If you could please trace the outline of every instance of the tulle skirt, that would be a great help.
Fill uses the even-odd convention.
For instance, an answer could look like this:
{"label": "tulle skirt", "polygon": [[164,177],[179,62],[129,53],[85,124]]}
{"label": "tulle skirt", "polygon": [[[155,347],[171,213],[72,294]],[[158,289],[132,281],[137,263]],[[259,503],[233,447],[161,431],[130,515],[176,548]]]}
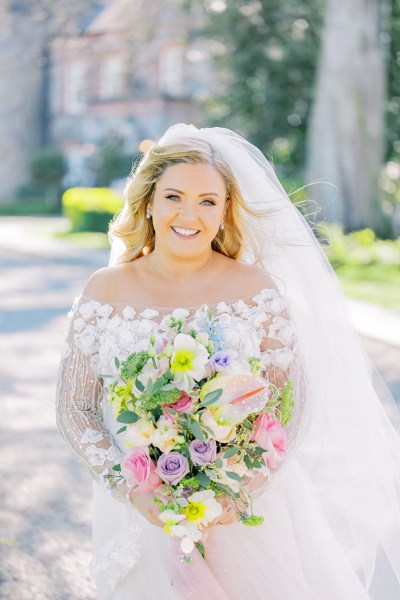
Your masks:
{"label": "tulle skirt", "polygon": [[295,458],[284,463],[260,496],[253,501],[254,513],[264,515],[264,524],[252,527],[238,523],[231,525],[219,525],[211,529],[205,544],[205,561],[195,548],[190,565],[183,562],[178,539],[170,536],[160,528],[148,522],[135,508],[114,500],[108,492],[95,483],[93,501],[93,531],[94,553],[91,569],[101,600],[242,600],[245,596],[257,600],[394,600],[400,598],[398,582],[388,563],[382,562],[386,555],[376,548],[375,572],[370,585],[362,581],[362,574],[356,572],[337,540],[322,511],[307,473]]}

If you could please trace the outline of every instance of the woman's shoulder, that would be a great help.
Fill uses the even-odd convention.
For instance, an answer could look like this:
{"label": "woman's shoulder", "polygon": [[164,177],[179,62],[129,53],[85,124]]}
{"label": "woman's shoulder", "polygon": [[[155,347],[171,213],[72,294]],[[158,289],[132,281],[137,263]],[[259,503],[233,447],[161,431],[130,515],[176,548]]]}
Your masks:
{"label": "woman's shoulder", "polygon": [[113,302],[118,300],[119,291],[124,285],[125,278],[131,273],[132,269],[131,263],[123,263],[118,265],[105,267],[99,269],[92,274],[86,283],[82,291],[82,295],[92,298],[100,302]]}
{"label": "woman's shoulder", "polygon": [[279,292],[278,287],[271,274],[262,267],[260,266],[242,262],[238,260],[230,259],[229,268],[229,275],[232,281],[239,288],[247,291],[246,297],[257,294],[262,288],[274,289]]}

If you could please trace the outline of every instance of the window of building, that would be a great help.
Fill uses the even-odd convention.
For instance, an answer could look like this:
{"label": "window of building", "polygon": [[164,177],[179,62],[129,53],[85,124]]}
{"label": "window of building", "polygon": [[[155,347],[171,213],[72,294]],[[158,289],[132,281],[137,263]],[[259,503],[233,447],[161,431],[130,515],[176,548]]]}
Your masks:
{"label": "window of building", "polygon": [[180,97],[184,95],[184,77],[183,68],[184,50],[183,46],[169,46],[161,49],[159,59],[159,78],[160,92],[172,97]]}
{"label": "window of building", "polygon": [[64,78],[64,111],[69,114],[79,114],[83,112],[86,102],[86,90],[87,68],[86,62],[81,60],[74,60],[69,62],[65,65]]}
{"label": "window of building", "polygon": [[106,100],[123,97],[125,89],[125,65],[124,58],[119,55],[103,57],[100,69],[99,88],[99,99]]}

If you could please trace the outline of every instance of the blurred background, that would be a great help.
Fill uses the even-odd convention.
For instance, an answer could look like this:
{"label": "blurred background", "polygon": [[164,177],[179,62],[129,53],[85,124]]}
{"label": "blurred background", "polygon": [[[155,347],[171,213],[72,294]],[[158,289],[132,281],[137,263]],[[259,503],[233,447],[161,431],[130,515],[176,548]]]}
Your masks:
{"label": "blurred background", "polygon": [[[261,148],[274,167],[288,194],[304,214],[312,214],[313,226],[347,296],[350,315],[368,353],[398,402],[400,398],[400,0],[110,0],[100,3],[93,0],[0,0],[0,287],[0,394],[1,472],[0,507],[0,598],[90,600],[96,597],[87,566],[90,559],[90,478],[77,463],[56,431],[54,412],[55,382],[68,309],[92,271],[108,263],[107,224],[121,206],[123,188],[133,164],[170,125],[181,122],[233,128]],[[399,429],[398,413],[384,399],[386,409]]]}

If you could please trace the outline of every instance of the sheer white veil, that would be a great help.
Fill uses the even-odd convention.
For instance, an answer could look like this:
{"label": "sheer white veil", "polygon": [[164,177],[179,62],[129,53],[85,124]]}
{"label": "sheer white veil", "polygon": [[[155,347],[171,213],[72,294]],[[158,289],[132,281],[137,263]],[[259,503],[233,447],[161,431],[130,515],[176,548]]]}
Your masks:
{"label": "sheer white veil", "polygon": [[[250,228],[262,241],[262,265],[273,277],[281,292],[289,299],[289,309],[297,330],[299,347],[307,369],[308,385],[305,406],[295,439],[288,452],[286,462],[293,456],[301,464],[330,527],[348,561],[367,591],[373,579],[375,585],[383,585],[389,573],[400,599],[400,439],[385,407],[389,406],[395,416],[399,412],[392,395],[368,356],[357,333],[344,296],[336,276],[310,226],[288,197],[269,162],[257,148],[239,135],[226,128],[198,128],[193,125],[178,124],[169,128],[156,145],[163,146],[190,139],[205,141],[233,171],[244,199],[252,209],[266,211],[266,217],[251,218]],[[111,262],[115,264],[124,247],[119,241],[114,241]],[[256,259],[250,240],[243,260],[253,263]]]}

